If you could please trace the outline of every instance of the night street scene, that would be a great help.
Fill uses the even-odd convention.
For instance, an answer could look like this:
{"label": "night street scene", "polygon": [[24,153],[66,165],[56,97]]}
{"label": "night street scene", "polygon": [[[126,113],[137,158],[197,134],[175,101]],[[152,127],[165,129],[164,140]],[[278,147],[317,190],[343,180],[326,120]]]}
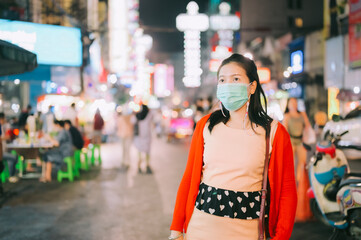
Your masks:
{"label": "night street scene", "polygon": [[361,240],[361,0],[50,0],[0,0],[0,240],[244,240]]}

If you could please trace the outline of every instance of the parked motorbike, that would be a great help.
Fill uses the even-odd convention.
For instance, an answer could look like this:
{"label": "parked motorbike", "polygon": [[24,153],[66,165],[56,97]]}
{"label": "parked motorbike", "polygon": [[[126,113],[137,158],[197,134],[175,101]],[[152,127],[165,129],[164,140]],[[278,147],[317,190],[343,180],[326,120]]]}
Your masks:
{"label": "parked motorbike", "polygon": [[338,147],[338,143],[341,139],[349,131],[346,131],[340,134],[326,133],[323,140],[317,143],[315,153],[311,158],[308,169],[311,187],[307,193],[310,198],[311,208],[315,216],[324,223],[334,228],[334,232],[330,239],[345,239],[344,234],[354,239],[361,239],[361,173],[351,173],[345,154]]}

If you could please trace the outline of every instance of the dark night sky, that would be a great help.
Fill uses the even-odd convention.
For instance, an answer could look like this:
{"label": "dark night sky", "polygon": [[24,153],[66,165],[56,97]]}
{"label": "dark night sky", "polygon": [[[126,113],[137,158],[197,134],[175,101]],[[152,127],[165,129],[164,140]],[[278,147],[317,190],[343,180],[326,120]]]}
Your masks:
{"label": "dark night sky", "polygon": [[[183,33],[178,31],[176,28],[176,16],[181,13],[186,13],[186,6],[191,0],[140,0],[139,8],[140,16],[140,26],[144,29],[146,34],[150,34],[153,38],[153,45],[152,50],[158,52],[177,52],[183,50]],[[199,6],[199,12],[204,13],[207,8],[208,0],[196,0]]]}

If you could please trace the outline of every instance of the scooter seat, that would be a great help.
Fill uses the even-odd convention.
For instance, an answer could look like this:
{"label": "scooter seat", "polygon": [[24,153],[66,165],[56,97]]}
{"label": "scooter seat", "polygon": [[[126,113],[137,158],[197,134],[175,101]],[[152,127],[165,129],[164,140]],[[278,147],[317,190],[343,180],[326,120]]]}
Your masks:
{"label": "scooter seat", "polygon": [[342,179],[340,183],[339,188],[340,189],[345,186],[353,184],[360,184],[361,186],[361,173],[349,173],[344,176],[346,177]]}

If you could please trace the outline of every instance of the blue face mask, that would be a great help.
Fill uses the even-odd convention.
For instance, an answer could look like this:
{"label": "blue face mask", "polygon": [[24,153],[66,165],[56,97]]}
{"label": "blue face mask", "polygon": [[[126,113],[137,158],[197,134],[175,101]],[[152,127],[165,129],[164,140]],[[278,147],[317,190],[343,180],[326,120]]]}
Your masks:
{"label": "blue face mask", "polygon": [[224,84],[219,84],[217,87],[217,97],[222,103],[227,110],[231,111],[235,111],[239,109],[247,102],[249,98],[248,96],[247,89],[250,84],[240,83],[226,83]]}

